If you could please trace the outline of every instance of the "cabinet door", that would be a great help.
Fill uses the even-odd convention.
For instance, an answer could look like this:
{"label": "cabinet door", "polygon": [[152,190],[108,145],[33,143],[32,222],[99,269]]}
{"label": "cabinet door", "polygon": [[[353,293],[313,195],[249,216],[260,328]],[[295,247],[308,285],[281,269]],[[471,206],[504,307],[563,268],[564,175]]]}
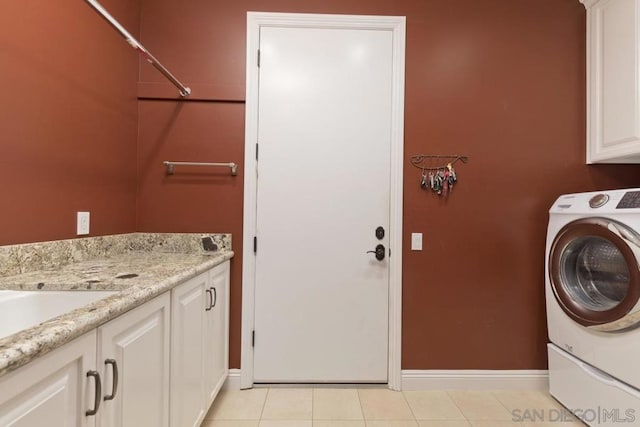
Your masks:
{"label": "cabinet door", "polygon": [[[98,427],[169,427],[169,367],[170,345],[170,294],[166,293],[105,324],[98,329],[98,368],[102,372],[104,401],[99,414]],[[114,378],[117,372],[117,384]]]}
{"label": "cabinet door", "polygon": [[205,347],[205,377],[206,408],[210,406],[225,380],[228,372],[228,328],[229,298],[229,261],[214,267],[210,272],[210,289],[213,296],[213,307],[207,313]]}
{"label": "cabinet door", "polygon": [[172,289],[171,366],[171,426],[176,427],[190,427],[199,425],[204,416],[204,390],[203,367],[204,346],[203,341],[205,322],[205,316],[208,296],[206,292],[208,288],[208,271]]}
{"label": "cabinet door", "polygon": [[588,101],[589,105],[588,118],[588,138],[587,163],[603,162],[634,163],[640,162],[640,108],[639,101],[640,77],[638,25],[640,0],[623,0],[607,1],[603,0],[595,3],[588,11]]}
{"label": "cabinet door", "polygon": [[94,408],[95,400],[95,378],[88,378],[86,373],[95,368],[96,352],[96,333],[92,331],[28,364],[0,379],[0,426],[7,427],[95,427],[95,416],[86,416],[86,411]]}

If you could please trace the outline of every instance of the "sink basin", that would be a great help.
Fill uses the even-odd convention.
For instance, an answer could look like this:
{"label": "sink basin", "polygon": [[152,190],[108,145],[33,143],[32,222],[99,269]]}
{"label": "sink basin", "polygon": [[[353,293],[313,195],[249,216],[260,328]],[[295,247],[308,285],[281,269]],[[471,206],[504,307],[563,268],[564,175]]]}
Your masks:
{"label": "sink basin", "polygon": [[0,339],[37,325],[41,323],[117,293],[113,291],[22,291],[0,290]]}

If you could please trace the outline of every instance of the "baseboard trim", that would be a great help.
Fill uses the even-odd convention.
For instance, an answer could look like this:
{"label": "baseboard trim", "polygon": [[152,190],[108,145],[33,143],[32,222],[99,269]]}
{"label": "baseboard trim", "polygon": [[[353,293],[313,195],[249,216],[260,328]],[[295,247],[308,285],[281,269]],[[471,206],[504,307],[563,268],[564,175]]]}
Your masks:
{"label": "baseboard trim", "polygon": [[[529,390],[548,390],[548,370],[402,370],[402,390],[406,391],[419,390],[452,390],[459,389],[472,390],[476,389]],[[224,386],[224,390],[239,390],[241,386],[241,374],[240,369],[230,369]]]}
{"label": "baseboard trim", "polygon": [[241,369],[233,369],[229,369],[228,373],[227,378],[223,387],[224,390],[241,390]]}
{"label": "baseboard trim", "polygon": [[448,390],[463,389],[467,390],[480,389],[533,390],[548,390],[548,370],[402,370],[402,390]]}

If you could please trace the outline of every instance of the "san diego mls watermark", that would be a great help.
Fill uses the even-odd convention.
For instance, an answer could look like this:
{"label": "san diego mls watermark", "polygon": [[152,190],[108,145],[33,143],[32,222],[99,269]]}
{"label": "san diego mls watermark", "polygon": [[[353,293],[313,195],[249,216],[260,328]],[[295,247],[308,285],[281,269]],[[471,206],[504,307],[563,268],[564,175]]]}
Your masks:
{"label": "san diego mls watermark", "polygon": [[594,408],[575,409],[571,411],[566,409],[558,409],[554,408],[546,409],[514,409],[512,412],[512,421],[517,422],[567,422],[575,420],[577,418],[590,425],[608,424],[617,423],[634,423],[636,420],[636,413],[635,409],[629,408],[625,409],[621,408],[607,408],[599,406]]}

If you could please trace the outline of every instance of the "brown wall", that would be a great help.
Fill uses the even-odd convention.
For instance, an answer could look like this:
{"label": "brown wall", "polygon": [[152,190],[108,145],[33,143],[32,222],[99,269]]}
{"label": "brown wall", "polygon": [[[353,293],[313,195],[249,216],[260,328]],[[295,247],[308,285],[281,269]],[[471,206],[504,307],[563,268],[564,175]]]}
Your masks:
{"label": "brown wall", "polygon": [[[139,231],[232,231],[237,254],[242,250],[242,165],[238,177],[195,170],[165,177],[161,160],[243,161],[244,104],[217,100],[242,100],[245,75],[245,15],[248,10],[264,11],[407,15],[407,40],[403,305],[403,369],[509,369],[546,367],[543,293],[544,236],[549,205],[560,193],[640,185],[637,166],[584,166],[585,114],[585,11],[577,0],[399,0],[392,2],[380,0],[239,0],[232,2],[149,0],[134,1],[104,0],[103,4],[135,34],[140,27],[142,42],[180,78],[196,89],[192,101],[180,103],[164,99],[135,99],[138,61],[126,44],[81,1],[9,0],[0,30],[0,74],[5,87],[0,105],[2,204],[0,211],[0,244],[74,237],[76,210],[92,211],[92,235]],[[408,164],[409,156],[417,154],[468,154],[470,163],[458,167],[460,183],[447,201],[419,189],[419,171]],[[233,259],[232,298],[231,367],[240,367],[241,257]],[[146,63],[141,63],[139,93],[148,98],[174,96],[162,77]],[[424,232],[425,251],[409,252],[410,232]]]}
{"label": "brown wall", "polygon": [[[2,94],[0,104],[0,181],[2,186],[0,216],[0,244],[22,243],[75,237],[75,211],[88,209],[91,213],[91,235],[100,235],[135,231],[137,107],[136,90],[138,63],[136,56],[121,38],[81,0],[9,0],[3,2],[0,30],[0,78],[2,82]],[[107,0],[103,4],[136,35],[139,27],[139,1]]]}
{"label": "brown wall", "polygon": [[[403,303],[403,369],[513,369],[546,367],[546,330],[543,295],[544,242],[548,208],[560,193],[640,185],[637,166],[585,166],[585,10],[577,0],[399,0],[395,2],[363,0],[239,0],[232,2],[142,0],[142,38],[185,82],[201,85],[200,98],[229,99],[226,89],[242,92],[245,79],[246,10],[265,11],[401,15],[407,16],[405,177]],[[210,181],[199,176],[165,179],[159,162],[165,158],[243,162],[243,106],[233,103],[196,102],[144,101],[140,103],[140,161],[149,165],[140,169],[138,228],[151,231],[232,231],[237,252],[241,252],[242,181],[225,175]],[[419,189],[419,171],[408,164],[410,155],[421,154],[468,154],[470,163],[458,166],[459,184],[448,201]],[[232,293],[231,368],[240,366],[241,256],[233,260]],[[424,232],[424,252],[409,251],[410,232]],[[141,82],[163,82],[159,75],[148,67],[141,69]]]}
{"label": "brown wall", "polygon": [[231,317],[232,331],[230,335],[231,365],[239,368],[240,340],[240,321],[241,309],[243,170],[241,165],[237,176],[231,176],[228,169],[210,169],[177,167],[175,175],[167,176],[162,162],[166,160],[179,161],[242,162],[244,138],[244,103],[180,102],[148,100],[140,102],[139,155],[139,187],[137,208],[138,218],[137,230],[145,232],[231,232],[236,256],[231,263]]}

